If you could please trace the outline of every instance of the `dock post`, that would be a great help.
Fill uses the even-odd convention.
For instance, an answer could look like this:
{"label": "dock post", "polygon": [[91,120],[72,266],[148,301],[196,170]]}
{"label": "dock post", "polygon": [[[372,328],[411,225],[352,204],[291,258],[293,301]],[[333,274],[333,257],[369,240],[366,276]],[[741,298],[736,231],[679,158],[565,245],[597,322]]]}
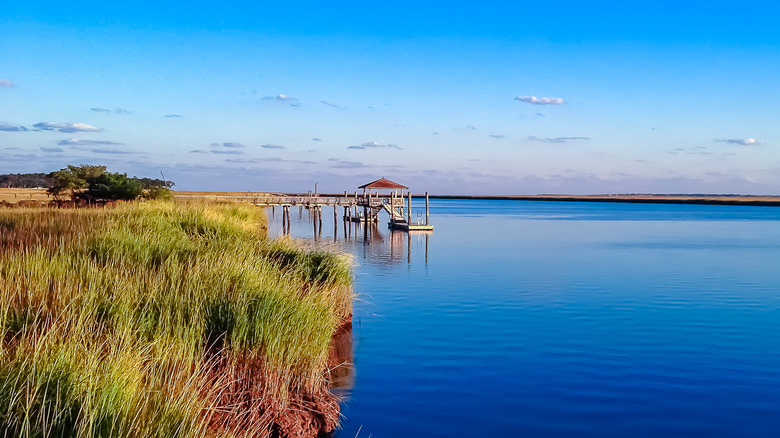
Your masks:
{"label": "dock post", "polygon": [[407,221],[408,225],[411,225],[411,217],[412,211],[411,207],[412,203],[412,195],[410,190],[408,193],[408,206],[407,217],[408,217]]}
{"label": "dock post", "polygon": [[[313,212],[315,216],[312,221],[313,227],[313,235],[315,242],[317,239],[317,223],[316,216],[317,212],[316,211],[316,206]],[[310,212],[311,214],[311,209]]]}
{"label": "dock post", "polygon": [[392,227],[392,225],[394,221],[394,215],[395,209],[394,211],[395,203],[394,193],[391,193],[391,197],[390,214],[390,223]]}
{"label": "dock post", "polygon": [[429,225],[429,197],[428,192],[425,192],[425,218],[426,216],[425,224],[426,226]]}
{"label": "dock post", "polygon": [[[411,243],[412,245],[411,235],[412,233],[407,232],[407,263],[411,265]],[[411,194],[409,196],[411,199]]]}

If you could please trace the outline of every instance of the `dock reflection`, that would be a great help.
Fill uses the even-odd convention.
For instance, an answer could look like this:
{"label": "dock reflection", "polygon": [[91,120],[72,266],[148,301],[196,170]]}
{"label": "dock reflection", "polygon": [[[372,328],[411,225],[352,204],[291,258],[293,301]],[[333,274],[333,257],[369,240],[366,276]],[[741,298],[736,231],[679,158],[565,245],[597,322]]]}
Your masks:
{"label": "dock reflection", "polygon": [[283,210],[281,215],[275,214],[275,210],[269,207],[269,232],[271,236],[288,235],[295,238],[310,239],[317,245],[334,246],[337,250],[353,254],[359,260],[378,265],[412,264],[416,262],[423,262],[427,267],[432,231],[416,231],[390,230],[385,219],[378,222],[354,222],[346,220],[337,209],[329,207],[315,207],[309,208],[298,206],[298,214],[290,218],[289,210]]}

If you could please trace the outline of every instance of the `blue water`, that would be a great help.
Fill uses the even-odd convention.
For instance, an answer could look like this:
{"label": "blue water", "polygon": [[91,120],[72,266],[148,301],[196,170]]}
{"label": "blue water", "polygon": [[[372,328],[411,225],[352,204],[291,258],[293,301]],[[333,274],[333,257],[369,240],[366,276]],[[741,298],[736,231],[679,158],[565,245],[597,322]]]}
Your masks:
{"label": "blue water", "polygon": [[[759,207],[543,202],[431,200],[433,234],[391,233],[383,222],[366,233],[358,224],[346,229],[340,220],[334,233],[333,210],[325,208],[319,243],[354,254],[357,300],[354,319],[354,384],[346,392],[342,437],[566,436],[658,437],[662,436],[767,437],[780,432],[780,208]],[[292,209],[292,236],[311,239],[315,230],[306,210]],[[280,209],[271,222],[271,233],[281,233]]]}

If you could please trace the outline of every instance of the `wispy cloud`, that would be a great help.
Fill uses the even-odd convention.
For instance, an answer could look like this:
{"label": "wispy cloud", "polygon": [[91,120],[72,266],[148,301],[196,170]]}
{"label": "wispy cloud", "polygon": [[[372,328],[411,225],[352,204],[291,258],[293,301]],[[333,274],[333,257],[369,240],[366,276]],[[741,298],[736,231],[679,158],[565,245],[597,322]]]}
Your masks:
{"label": "wispy cloud", "polygon": [[163,116],[163,117],[170,118],[182,118],[183,116],[184,115],[176,114],[168,114]]}
{"label": "wispy cloud", "polygon": [[491,135],[488,136],[495,139],[506,139],[507,137],[505,135],[501,134],[493,134]]}
{"label": "wispy cloud", "polygon": [[61,148],[54,148],[42,147],[39,149],[43,152],[52,153],[59,153],[63,152],[63,149]]}
{"label": "wispy cloud", "polygon": [[104,130],[84,123],[62,123],[40,122],[33,125],[33,127],[42,130],[56,130],[63,133],[86,132],[100,132]]}
{"label": "wispy cloud", "polygon": [[476,130],[476,127],[472,125],[467,125],[465,128],[465,129],[470,130]]}
{"label": "wispy cloud", "polygon": [[332,102],[323,100],[319,102],[321,103],[321,104],[335,108],[339,108],[340,107]]}
{"label": "wispy cloud", "polygon": [[14,132],[29,131],[26,127],[19,125],[14,124],[5,122],[0,122],[0,131]]}
{"label": "wispy cloud", "polygon": [[317,137],[311,139],[314,141],[317,142],[322,142],[323,140],[319,138],[315,138]]}
{"label": "wispy cloud", "polygon": [[587,141],[592,139],[589,137],[556,137],[552,138],[548,137],[544,137],[542,138],[534,136],[529,136],[524,140],[529,141],[535,141],[549,143],[566,143],[572,141]]}
{"label": "wispy cloud", "polygon": [[[89,109],[94,112],[108,113],[112,113],[112,110],[102,107],[93,107]],[[132,112],[126,109],[125,109],[118,107],[113,110],[113,113],[120,114],[132,114]]]}
{"label": "wispy cloud", "polygon": [[244,154],[244,151],[232,149],[232,150],[231,150],[218,149],[214,150],[209,151],[214,154]]}
{"label": "wispy cloud", "polygon": [[221,143],[214,143],[210,144],[210,147],[215,148],[234,148],[232,149],[239,148],[246,148],[247,146],[241,143],[235,142],[225,142]]}
{"label": "wispy cloud", "polygon": [[666,150],[667,153],[673,155],[678,155],[682,154],[691,155],[715,155],[713,152],[709,151],[707,147],[703,146],[697,146],[695,147],[686,149],[680,147],[668,150]]}
{"label": "wispy cloud", "polygon": [[723,143],[736,144],[746,146],[747,146],[759,144],[762,142],[758,142],[755,138],[746,138],[742,139],[717,139],[714,141]]}
{"label": "wispy cloud", "polygon": [[15,85],[13,82],[7,79],[0,79],[0,88],[7,88],[14,87]]}
{"label": "wispy cloud", "polygon": [[74,138],[62,140],[56,143],[61,146],[84,146],[107,145],[121,145],[122,143],[104,140],[85,140]]}
{"label": "wispy cloud", "polygon": [[92,153],[105,154],[126,155],[127,155],[135,153],[130,151],[125,150],[111,149],[104,148],[100,148],[98,149],[92,149]]}
{"label": "wispy cloud", "polygon": [[525,96],[517,96],[514,100],[521,102],[530,103],[536,105],[562,105],[566,103],[563,98],[553,97],[547,97]]}
{"label": "wispy cloud", "polygon": [[265,163],[269,162],[282,163],[313,164],[317,164],[316,162],[308,160],[292,160],[284,159],[276,157],[270,158],[262,158],[240,159],[225,159],[224,162],[239,163]]}
{"label": "wispy cloud", "polygon": [[271,144],[265,144],[261,145],[262,148],[271,149],[285,149],[286,147],[281,145]]}
{"label": "wispy cloud", "polygon": [[282,103],[288,104],[294,106],[301,106],[297,98],[283,94],[278,94],[271,96],[266,96],[261,99],[266,100],[271,100]]}
{"label": "wispy cloud", "polygon": [[347,149],[358,149],[360,150],[378,148],[382,148],[403,149],[399,146],[394,144],[382,144],[372,141],[370,142],[365,142],[360,145],[347,146]]}
{"label": "wispy cloud", "polygon": [[345,161],[341,161],[336,164],[333,165],[329,168],[350,169],[365,168],[372,167],[360,162]]}
{"label": "wispy cloud", "polygon": [[198,150],[191,150],[190,153],[193,153],[204,154],[208,153],[208,151],[200,149]]}

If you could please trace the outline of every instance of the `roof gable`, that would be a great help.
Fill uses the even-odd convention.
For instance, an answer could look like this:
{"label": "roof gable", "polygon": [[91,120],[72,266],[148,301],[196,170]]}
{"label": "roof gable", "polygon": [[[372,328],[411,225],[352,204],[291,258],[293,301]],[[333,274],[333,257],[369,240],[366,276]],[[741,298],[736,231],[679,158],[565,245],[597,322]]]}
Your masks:
{"label": "roof gable", "polygon": [[364,189],[408,189],[408,187],[392,181],[388,180],[384,178],[380,178],[372,182],[362,185],[357,188]]}

